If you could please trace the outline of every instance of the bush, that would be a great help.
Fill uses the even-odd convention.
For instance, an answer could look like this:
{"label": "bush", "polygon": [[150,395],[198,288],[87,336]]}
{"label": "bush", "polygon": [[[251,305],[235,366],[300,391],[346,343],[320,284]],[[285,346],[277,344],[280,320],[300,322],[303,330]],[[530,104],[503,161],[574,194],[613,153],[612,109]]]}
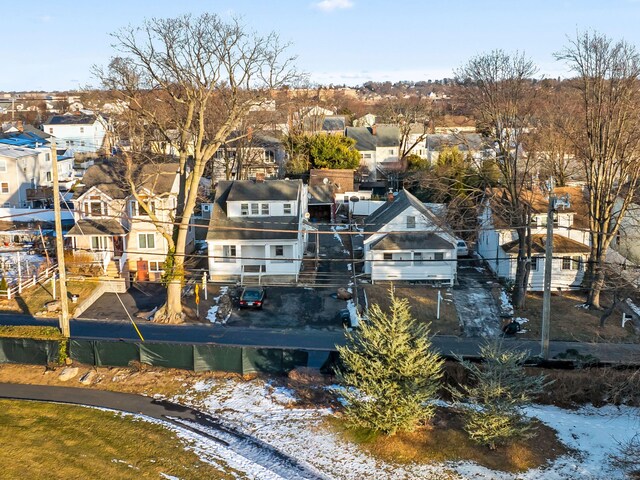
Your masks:
{"label": "bush", "polygon": [[526,438],[532,434],[532,425],[522,413],[522,407],[531,403],[533,398],[544,390],[545,379],[543,375],[532,376],[527,374],[524,367],[524,362],[528,357],[528,352],[524,351],[520,352],[503,348],[501,342],[493,341],[481,346],[482,366],[475,364],[458,357],[461,364],[471,377],[471,384],[460,385],[458,390],[452,392],[465,418],[465,429],[472,439],[493,449],[514,438]]}

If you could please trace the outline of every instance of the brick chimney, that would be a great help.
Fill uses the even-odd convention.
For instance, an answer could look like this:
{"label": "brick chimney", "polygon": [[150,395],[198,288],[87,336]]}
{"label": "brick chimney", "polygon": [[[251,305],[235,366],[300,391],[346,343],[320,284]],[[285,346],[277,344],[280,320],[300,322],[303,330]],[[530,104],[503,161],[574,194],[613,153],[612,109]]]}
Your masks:
{"label": "brick chimney", "polygon": [[375,124],[371,126],[371,131],[373,136],[374,134],[374,137],[377,133],[377,125]]}
{"label": "brick chimney", "polygon": [[391,203],[394,202],[395,198],[394,194],[390,189],[389,192],[387,194],[387,201]]}

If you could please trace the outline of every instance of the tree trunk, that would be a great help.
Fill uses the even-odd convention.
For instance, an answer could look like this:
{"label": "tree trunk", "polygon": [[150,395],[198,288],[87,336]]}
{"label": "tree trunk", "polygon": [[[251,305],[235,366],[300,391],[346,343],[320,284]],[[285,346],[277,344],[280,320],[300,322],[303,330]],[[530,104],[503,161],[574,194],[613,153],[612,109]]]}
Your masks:
{"label": "tree trunk", "polygon": [[527,237],[525,229],[519,229],[517,230],[519,246],[518,247],[518,257],[514,282],[514,289],[512,295],[512,302],[514,309],[519,310],[523,309],[525,305],[529,272],[529,268],[527,254]]}
{"label": "tree trunk", "polygon": [[588,296],[587,303],[591,309],[599,310],[602,308],[600,304],[600,295],[603,288],[605,279],[604,270],[600,267],[599,262],[594,265],[595,272],[591,276],[591,283]]}
{"label": "tree trunk", "polygon": [[154,322],[159,323],[179,324],[184,322],[181,299],[182,287],[182,279],[172,279],[167,285],[167,299],[165,304],[160,308],[159,308],[154,317]]}

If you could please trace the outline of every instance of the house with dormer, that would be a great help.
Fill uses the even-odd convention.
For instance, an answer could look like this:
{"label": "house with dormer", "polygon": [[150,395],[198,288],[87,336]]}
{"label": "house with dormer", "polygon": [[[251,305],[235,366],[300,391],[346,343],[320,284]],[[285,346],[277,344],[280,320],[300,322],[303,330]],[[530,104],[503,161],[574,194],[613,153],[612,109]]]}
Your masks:
{"label": "house with dormer", "polygon": [[264,283],[287,280],[296,281],[300,272],[309,234],[315,228],[306,222],[308,198],[306,185],[300,180],[238,180],[218,182],[207,237],[210,277],[214,279]]}
{"label": "house with dormer", "polygon": [[[159,281],[163,272],[163,266],[168,250],[168,243],[158,230],[147,212],[134,197],[120,167],[111,163],[105,163],[90,166],[73,196],[75,226],[65,235],[67,248],[78,258],[82,258],[98,267],[103,275],[113,278],[129,278],[139,281]],[[145,164],[134,175],[134,182],[140,198],[148,205],[158,221],[170,224],[173,220],[177,203],[179,180],[177,163]],[[195,239],[193,229],[189,233],[186,251],[192,251]]]}
{"label": "house with dormer", "polygon": [[387,202],[364,220],[365,229],[364,250],[364,273],[369,276],[372,282],[381,281],[422,281],[435,285],[455,285],[457,269],[457,257],[456,238],[446,225],[431,212],[427,207],[408,191],[403,190],[394,195],[390,192]]}
{"label": "house with dormer", "polygon": [[[553,215],[553,237],[552,290],[559,290],[579,288],[584,276],[584,269],[590,250],[589,218],[587,201],[583,187],[559,187],[554,190],[557,197],[567,197],[569,206],[559,208]],[[504,192],[495,189],[486,193],[479,221],[479,229],[476,250],[497,277],[506,280],[514,280],[517,266],[518,248],[517,233],[505,217],[507,211],[503,201]],[[544,278],[548,209],[549,196],[545,192],[538,189],[522,192],[522,201],[530,207],[531,257],[531,265],[528,288],[532,291],[543,291]]]}

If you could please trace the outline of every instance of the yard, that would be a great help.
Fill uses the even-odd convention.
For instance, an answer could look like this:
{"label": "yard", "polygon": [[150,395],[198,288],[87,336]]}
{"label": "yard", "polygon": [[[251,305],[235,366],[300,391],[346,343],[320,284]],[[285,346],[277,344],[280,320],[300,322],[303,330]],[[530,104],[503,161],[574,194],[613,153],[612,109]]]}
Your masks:
{"label": "yard", "polygon": [[[628,324],[622,329],[621,322],[621,314],[617,310],[608,318],[604,328],[598,327],[602,311],[594,311],[583,308],[584,296],[573,292],[566,292],[561,295],[552,294],[551,301],[550,340],[596,342],[636,342],[640,340],[635,333],[632,325]],[[528,319],[521,327],[526,331],[520,335],[525,338],[539,339],[541,335],[542,311],[542,294],[536,293],[529,293],[526,302],[526,309],[515,312],[515,316]]]}
{"label": "yard", "polygon": [[[439,289],[423,285],[392,285],[397,298],[406,298],[409,302],[413,316],[419,321],[431,323],[431,334],[446,335],[460,335],[460,328],[455,306],[452,300],[452,295],[450,289],[444,288]],[[363,285],[367,298],[368,305],[378,304],[384,310],[390,306],[389,291],[391,284],[378,283],[374,285]],[[437,298],[439,290],[443,298],[440,307],[440,319],[437,319]]]}
{"label": "yard", "polygon": [[3,447],[0,451],[0,462],[3,466],[2,478],[103,478],[116,479],[143,478],[220,479],[235,478],[231,474],[203,461],[181,441],[175,433],[159,425],[107,411],[67,405],[7,400],[0,400],[0,434],[3,439]]}
{"label": "yard", "polygon": [[[23,290],[23,292],[10,300],[4,297],[0,298],[0,312],[10,313],[18,313],[30,315],[35,315],[42,312],[46,312],[45,305],[49,302],[53,301],[53,295],[51,280],[38,284],[32,288]],[[74,294],[78,296],[78,304],[88,297],[99,284],[92,279],[86,279],[82,280],[68,280],[67,285],[68,295]],[[59,280],[56,286],[56,298],[59,298]],[[50,313],[41,316],[46,316],[55,317],[56,313]],[[69,301],[70,312],[73,312],[73,304]]]}

